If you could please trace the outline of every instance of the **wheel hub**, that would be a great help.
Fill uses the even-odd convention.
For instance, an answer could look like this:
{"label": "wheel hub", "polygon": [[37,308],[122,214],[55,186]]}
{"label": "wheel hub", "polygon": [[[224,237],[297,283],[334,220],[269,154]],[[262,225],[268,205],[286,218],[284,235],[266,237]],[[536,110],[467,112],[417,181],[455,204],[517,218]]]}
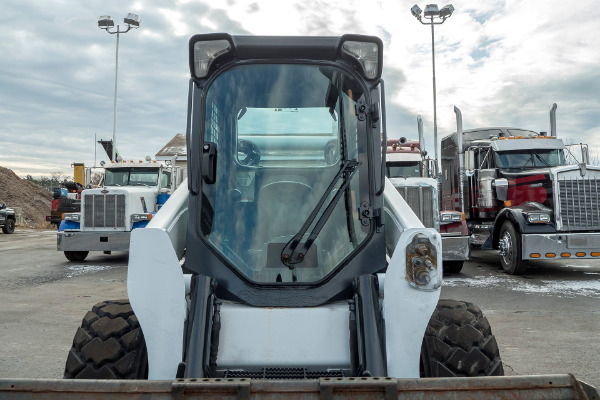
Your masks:
{"label": "wheel hub", "polygon": [[499,241],[499,252],[500,254],[507,263],[508,261],[509,263],[512,252],[511,243],[512,243],[510,235],[506,232],[505,232],[502,237]]}

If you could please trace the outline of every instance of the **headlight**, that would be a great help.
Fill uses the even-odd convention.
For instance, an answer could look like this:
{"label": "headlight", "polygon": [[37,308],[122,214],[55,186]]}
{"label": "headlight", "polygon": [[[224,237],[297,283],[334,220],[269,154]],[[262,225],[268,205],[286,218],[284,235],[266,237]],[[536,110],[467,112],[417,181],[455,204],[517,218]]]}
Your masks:
{"label": "headlight", "polygon": [[539,212],[535,212],[533,213],[528,213],[527,212],[526,217],[529,223],[546,223],[550,222],[550,215],[547,213]]}
{"label": "headlight", "polygon": [[143,214],[132,214],[131,217],[132,222],[137,222],[144,221],[148,220],[148,221],[152,219],[152,214],[150,213],[145,213]]}
{"label": "headlight", "polygon": [[231,50],[231,46],[228,40],[222,39],[223,40],[201,41],[194,43],[194,60],[195,76],[199,78],[206,77],[211,65],[215,59]]}
{"label": "headlight", "polygon": [[63,215],[63,219],[66,221],[80,222],[80,213],[66,213],[64,214]]}
{"label": "headlight", "polygon": [[459,222],[463,220],[463,213],[455,211],[452,211],[448,212],[441,212],[440,215],[440,223],[445,224],[450,223]]}
{"label": "headlight", "polygon": [[362,67],[366,77],[369,79],[375,79],[380,72],[380,63],[379,65],[380,58],[379,47],[377,43],[371,42],[347,41],[342,44],[342,51],[357,60]]}

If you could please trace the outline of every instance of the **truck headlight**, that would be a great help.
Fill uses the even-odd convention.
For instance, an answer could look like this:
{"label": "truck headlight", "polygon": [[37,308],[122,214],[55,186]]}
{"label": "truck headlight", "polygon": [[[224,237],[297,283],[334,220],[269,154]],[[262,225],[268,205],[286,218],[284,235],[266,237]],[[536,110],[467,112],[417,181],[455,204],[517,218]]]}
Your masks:
{"label": "truck headlight", "polygon": [[527,213],[526,216],[528,222],[531,223],[546,223],[550,222],[550,216],[548,213],[538,212],[535,212],[531,213]]}
{"label": "truck headlight", "polygon": [[132,222],[137,222],[144,221],[148,220],[148,221],[152,219],[152,214],[150,213],[144,213],[142,214],[132,214],[131,217]]}
{"label": "truck headlight", "polygon": [[464,214],[460,212],[456,211],[446,211],[444,212],[440,212],[440,222],[441,224],[445,224],[459,222],[463,220]]}
{"label": "truck headlight", "polygon": [[66,221],[80,222],[80,213],[64,213],[63,215],[63,219]]}
{"label": "truck headlight", "polygon": [[406,248],[406,261],[407,279],[410,285],[420,290],[431,291],[438,289],[441,285],[442,281],[442,275],[438,269],[437,264],[437,253],[435,245],[431,243],[428,237],[423,234],[416,234]]}

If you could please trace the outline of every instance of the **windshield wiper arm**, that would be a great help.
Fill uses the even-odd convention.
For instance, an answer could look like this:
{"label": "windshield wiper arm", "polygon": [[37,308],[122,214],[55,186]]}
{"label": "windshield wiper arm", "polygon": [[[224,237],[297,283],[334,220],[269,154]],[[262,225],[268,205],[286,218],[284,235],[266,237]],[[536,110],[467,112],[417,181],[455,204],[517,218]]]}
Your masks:
{"label": "windshield wiper arm", "polygon": [[[345,190],[349,185],[360,163],[360,162],[352,160],[346,160],[338,173],[334,178],[301,228],[284,247],[281,254],[281,260],[284,265],[291,269],[295,269],[295,264],[301,263],[316,238],[332,213],[341,196],[344,194]],[[298,249],[300,242],[321,209],[327,198],[334,188],[336,183],[343,177],[344,182],[330,201],[325,210],[315,225],[309,236],[299,251]]]}
{"label": "windshield wiper arm", "polygon": [[544,166],[551,167],[549,163],[534,150],[533,151],[534,155],[541,161],[546,165]]}

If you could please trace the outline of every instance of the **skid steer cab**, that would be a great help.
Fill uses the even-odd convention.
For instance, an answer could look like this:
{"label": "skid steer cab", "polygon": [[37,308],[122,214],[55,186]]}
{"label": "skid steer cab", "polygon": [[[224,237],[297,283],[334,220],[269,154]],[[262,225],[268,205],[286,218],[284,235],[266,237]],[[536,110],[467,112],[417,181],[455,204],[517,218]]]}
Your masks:
{"label": "skid steer cab", "polygon": [[[439,299],[442,278],[441,235],[434,229],[425,227],[385,177],[385,113],[381,39],[353,34],[339,37],[256,37],[209,34],[192,36],[189,49],[191,74],[188,109],[188,182],[180,186],[145,228],[131,232],[127,300],[101,302],[85,315],[67,358],[65,378],[160,380],[164,382],[124,382],[102,388],[106,391],[164,394],[182,398],[186,395],[231,396],[238,398],[332,398],[341,394],[368,398],[384,394],[393,399],[405,391],[475,390],[481,396],[515,384],[502,380],[457,385],[441,379],[422,383],[418,377],[502,375],[503,369],[495,338],[479,307],[467,302]],[[82,381],[79,393],[89,393],[89,381]],[[77,380],[63,386],[75,389]],[[534,390],[545,390],[537,381]],[[573,391],[579,383],[571,378]]]}

